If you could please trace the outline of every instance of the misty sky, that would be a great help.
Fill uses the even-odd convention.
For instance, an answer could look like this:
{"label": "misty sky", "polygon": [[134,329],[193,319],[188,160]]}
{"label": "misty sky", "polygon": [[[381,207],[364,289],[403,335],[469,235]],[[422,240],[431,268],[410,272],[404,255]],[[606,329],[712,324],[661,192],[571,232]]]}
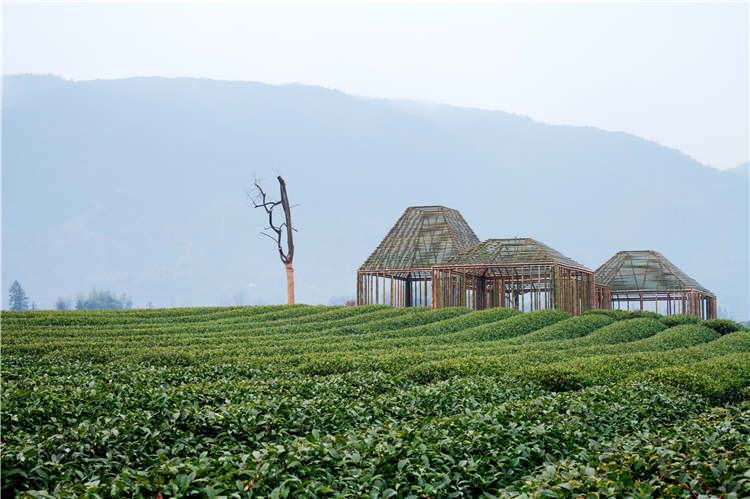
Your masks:
{"label": "misty sky", "polygon": [[148,75],[205,77],[280,83],[297,82],[324,86],[366,96],[415,99],[512,112],[529,116],[540,121],[626,131],[679,149],[709,166],[728,169],[748,160],[748,4],[530,4],[309,4],[182,4],[160,3],[112,4],[3,4],[3,74],[52,73],[74,79],[113,78]]}

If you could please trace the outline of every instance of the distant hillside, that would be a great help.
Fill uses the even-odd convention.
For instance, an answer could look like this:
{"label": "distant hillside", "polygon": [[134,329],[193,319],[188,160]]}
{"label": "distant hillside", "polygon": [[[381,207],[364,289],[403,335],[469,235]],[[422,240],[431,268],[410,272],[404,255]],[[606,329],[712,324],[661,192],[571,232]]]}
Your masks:
{"label": "distant hillside", "polygon": [[748,175],[750,172],[750,162],[745,162],[730,170],[730,172],[736,173],[744,175]]}
{"label": "distant hillside", "polygon": [[140,78],[71,82],[49,76],[9,76],[3,78],[2,180],[3,300],[12,281],[18,279],[39,306],[50,307],[57,296],[66,296],[95,287],[133,296],[136,306],[168,306],[282,302],[285,298],[284,272],[270,241],[259,236],[264,217],[250,208],[245,195],[255,173],[263,176],[270,191],[277,171],[286,177],[299,229],[295,261],[298,300],[325,304],[331,296],[353,296],[356,270],[408,205],[440,204],[459,209],[480,238],[531,236],[594,269],[620,249],[656,249],[705,286],[719,294],[719,302],[735,319],[748,319],[748,184],[732,174],[707,167],[679,152],[625,133],[612,133],[589,127],[551,126],[509,113],[356,97],[319,87],[194,79]]}

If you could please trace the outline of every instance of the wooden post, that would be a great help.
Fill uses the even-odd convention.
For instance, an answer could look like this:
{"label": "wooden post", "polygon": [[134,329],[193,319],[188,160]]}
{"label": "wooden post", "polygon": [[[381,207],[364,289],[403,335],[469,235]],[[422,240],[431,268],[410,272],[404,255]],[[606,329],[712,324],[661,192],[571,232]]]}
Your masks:
{"label": "wooden post", "polygon": [[431,272],[432,294],[431,304],[433,309],[440,308],[437,302],[436,293],[436,289],[439,281],[438,272],[435,268]]}
{"label": "wooden post", "polygon": [[559,309],[559,295],[558,272],[558,268],[556,265],[552,267],[552,277],[551,281],[552,289],[551,288],[552,294],[551,296],[552,304],[551,308]]}
{"label": "wooden post", "polygon": [[717,316],[717,299],[715,296],[711,298],[711,309],[709,318],[714,320]]}
{"label": "wooden post", "polygon": [[479,277],[478,279],[479,283],[477,284],[477,288],[478,294],[477,292],[476,310],[483,310],[485,305],[484,300],[485,302],[485,294],[487,287],[486,281],[484,277]]}

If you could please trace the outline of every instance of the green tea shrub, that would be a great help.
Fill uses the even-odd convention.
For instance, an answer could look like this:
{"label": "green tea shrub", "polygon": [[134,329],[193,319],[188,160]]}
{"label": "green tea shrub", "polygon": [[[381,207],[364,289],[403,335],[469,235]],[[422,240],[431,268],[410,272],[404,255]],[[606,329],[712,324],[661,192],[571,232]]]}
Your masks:
{"label": "green tea shrub", "polygon": [[357,365],[355,360],[344,356],[337,356],[339,357],[329,358],[314,359],[300,365],[296,370],[302,374],[317,375],[325,375],[346,373],[357,370]]}
{"label": "green tea shrub", "polygon": [[615,320],[619,320],[624,319],[625,311],[614,309],[591,309],[583,312],[583,316],[594,315],[603,315],[611,318]]}
{"label": "green tea shrub", "polygon": [[516,374],[530,382],[537,384],[552,391],[559,391],[576,390],[588,386],[611,383],[626,378],[628,375],[664,365],[663,354],[658,356],[650,352],[644,353],[639,352],[625,355],[602,355],[535,366],[521,369]]}
{"label": "green tea shrub", "polygon": [[294,305],[275,305],[252,307],[247,306],[239,307],[226,307],[159,309],[152,310],[134,309],[117,310],[118,313],[108,314],[101,310],[49,311],[42,311],[29,315],[2,311],[2,323],[17,323],[26,326],[74,326],[79,325],[103,327],[114,325],[155,324],[162,323],[166,320],[177,320],[183,323],[234,318],[241,320],[269,320],[309,315],[325,311],[328,307],[298,304]]}
{"label": "green tea shrub", "polygon": [[384,338],[397,338],[424,336],[442,335],[452,333],[485,324],[497,322],[523,313],[518,310],[508,308],[499,307],[478,311],[473,311],[445,319],[438,322],[401,329],[390,332],[386,332],[380,336]]}
{"label": "green tea shrub", "polygon": [[445,361],[434,361],[421,363],[407,369],[404,373],[405,377],[417,383],[422,384],[432,383],[439,380],[445,380],[455,376],[465,375],[476,370],[469,363],[455,360],[449,360]]}
{"label": "green tea shrub", "polygon": [[627,319],[616,322],[596,330],[582,339],[582,344],[595,344],[602,345],[634,341],[651,336],[667,328],[663,323],[651,318],[636,318],[634,319]]}
{"label": "green tea shrub", "polygon": [[366,324],[360,326],[355,324],[336,331],[337,334],[362,334],[385,331],[391,331],[433,323],[447,319],[470,313],[469,309],[462,307],[449,307],[435,310],[426,308],[408,309],[406,314],[376,323]]}
{"label": "green tea shrub", "polygon": [[695,324],[701,322],[701,319],[697,316],[689,314],[674,314],[661,317],[659,320],[667,326],[671,327],[683,324]]}
{"label": "green tea shrub", "polygon": [[648,318],[660,320],[664,317],[662,315],[656,312],[649,311],[643,310],[635,310],[633,311],[626,311],[625,317],[626,319],[633,318]]}
{"label": "green tea shrub", "polygon": [[584,336],[598,329],[613,323],[615,320],[604,314],[592,315],[580,316],[567,319],[561,321],[533,332],[508,340],[512,344],[529,343],[541,341],[562,340],[575,338]]}
{"label": "green tea shrub", "polygon": [[455,339],[459,341],[488,341],[516,337],[545,327],[565,319],[570,318],[570,314],[563,311],[552,309],[534,311],[511,317],[507,319],[465,330],[455,335]]}
{"label": "green tea shrub", "polygon": [[[750,492],[747,471],[750,467],[747,437],[750,433],[750,403],[746,402],[741,405],[718,407],[663,427],[616,437],[595,452],[567,456],[555,462],[547,463],[529,476],[500,491],[499,497],[709,497],[746,497]],[[668,387],[656,385],[653,389],[661,391]]]}
{"label": "green tea shrub", "polygon": [[538,385],[553,392],[563,392],[577,390],[589,385],[593,384],[592,380],[576,370],[573,366],[564,366],[552,364],[550,365],[544,365],[526,369],[522,373],[523,379]]}
{"label": "green tea shrub", "polygon": [[584,312],[583,315],[605,315],[616,320],[623,320],[637,318],[642,318],[661,319],[663,316],[655,312],[650,311],[632,310],[631,311],[614,309],[592,309]]}
{"label": "green tea shrub", "polygon": [[746,331],[750,329],[741,324],[731,320],[727,319],[709,319],[701,322],[701,324],[714,330],[723,335],[726,334],[737,331]]}
{"label": "green tea shrub", "polygon": [[726,334],[711,342],[701,346],[693,347],[694,349],[703,350],[710,350],[717,353],[719,355],[726,355],[734,353],[750,352],[750,331],[737,331]]}
{"label": "green tea shrub", "polygon": [[695,363],[679,366],[657,369],[634,376],[633,380],[661,383],[699,394],[717,403],[738,400],[742,398],[742,390],[750,385],[750,353],[738,353],[736,354],[726,355]]}
{"label": "green tea shrub", "polygon": [[631,347],[632,351],[644,350],[663,351],[687,347],[709,342],[717,339],[721,336],[713,330],[700,324],[682,324],[661,331],[650,337],[646,338],[624,345],[626,348]]}
{"label": "green tea shrub", "polygon": [[195,357],[188,353],[173,351],[168,351],[160,350],[156,351],[146,352],[140,355],[139,362],[145,364],[157,366],[163,366],[167,367],[172,366],[189,366],[196,363]]}
{"label": "green tea shrub", "polygon": [[337,495],[351,497],[463,497],[553,494],[564,496],[748,496],[748,404],[705,413],[711,405],[750,397],[750,331],[719,332],[701,323],[678,324],[668,329],[663,320],[620,311],[574,318],[555,309],[525,313],[508,309],[402,309],[381,306],[332,307],[300,305],[94,312],[30,312],[2,314],[0,483],[3,497],[170,497],[308,497]]}
{"label": "green tea shrub", "polygon": [[[561,391],[568,387],[578,388],[587,386],[617,382],[637,373],[659,368],[678,366],[711,359],[732,354],[750,353],[750,332],[734,332],[707,343],[703,343],[687,348],[681,348],[665,351],[645,351],[625,352],[617,354],[606,354],[561,360],[545,364],[522,367],[509,373],[554,391]],[[564,351],[564,357],[575,356],[578,350]],[[684,325],[676,327],[683,328],[693,327],[697,325]],[[628,347],[627,343],[618,345]]]}

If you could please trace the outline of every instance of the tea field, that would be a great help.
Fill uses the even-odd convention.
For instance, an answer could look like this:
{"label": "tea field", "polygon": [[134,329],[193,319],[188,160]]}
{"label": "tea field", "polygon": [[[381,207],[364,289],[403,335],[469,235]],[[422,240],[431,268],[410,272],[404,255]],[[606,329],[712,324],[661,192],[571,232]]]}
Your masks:
{"label": "tea field", "polygon": [[508,309],[398,309],[382,306],[342,307],[297,305],[147,310],[2,312],[2,419],[1,424],[2,496],[50,497],[480,497],[750,497],[750,330],[734,322],[640,312],[596,311],[575,318],[554,309],[523,313]]}

